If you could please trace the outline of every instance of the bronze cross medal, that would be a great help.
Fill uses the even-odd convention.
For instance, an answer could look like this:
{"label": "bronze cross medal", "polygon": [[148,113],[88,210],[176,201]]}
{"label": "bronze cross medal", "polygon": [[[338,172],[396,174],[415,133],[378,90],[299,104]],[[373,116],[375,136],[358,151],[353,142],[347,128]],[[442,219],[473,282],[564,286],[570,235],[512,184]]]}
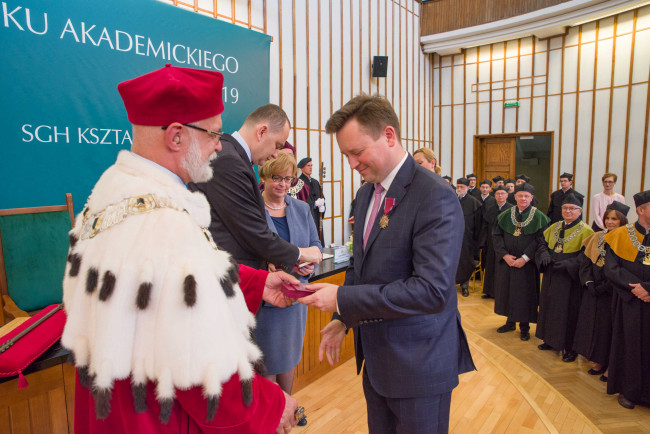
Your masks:
{"label": "bronze cross medal", "polygon": [[650,249],[646,248],[645,251],[645,255],[643,261],[643,265],[650,265]]}
{"label": "bronze cross medal", "polygon": [[558,253],[562,253],[563,251],[563,245],[559,243],[557,243],[554,249],[555,252]]}
{"label": "bronze cross medal", "polygon": [[385,214],[380,218],[379,225],[381,229],[385,229],[388,225],[389,223],[389,219],[388,215]]}
{"label": "bronze cross medal", "polygon": [[517,223],[516,229],[513,234],[516,237],[520,236],[522,233],[522,228],[521,223]]}

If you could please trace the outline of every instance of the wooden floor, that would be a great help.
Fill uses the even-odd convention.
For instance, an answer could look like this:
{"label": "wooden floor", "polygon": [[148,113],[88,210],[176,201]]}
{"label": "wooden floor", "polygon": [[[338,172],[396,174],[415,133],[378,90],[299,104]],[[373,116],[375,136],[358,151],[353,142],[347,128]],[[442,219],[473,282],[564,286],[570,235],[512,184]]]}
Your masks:
{"label": "wooden floor", "polygon": [[[493,300],[482,300],[478,286],[468,298],[459,297],[459,307],[473,357],[478,370],[461,376],[459,385],[452,394],[450,432],[461,433],[485,433],[489,432],[536,433],[650,433],[650,408],[638,406],[633,410],[624,409],[617,402],[617,398],[606,394],[606,385],[587,373],[591,363],[580,357],[574,363],[564,363],[558,353],[538,350],[539,340],[534,337],[534,324],[531,330],[532,339],[526,343],[519,340],[519,331],[502,334],[496,333],[496,328],[504,323],[504,318],[493,314]],[[296,427],[295,433],[367,433],[365,404],[360,376],[356,376],[354,361],[350,361],[301,390],[293,396],[305,407],[309,423],[305,428]]]}

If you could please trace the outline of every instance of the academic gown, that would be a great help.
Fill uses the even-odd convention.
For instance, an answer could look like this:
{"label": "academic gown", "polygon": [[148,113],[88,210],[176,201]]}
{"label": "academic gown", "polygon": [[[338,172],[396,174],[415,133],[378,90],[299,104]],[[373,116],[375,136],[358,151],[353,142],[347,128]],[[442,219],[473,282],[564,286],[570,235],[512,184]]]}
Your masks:
{"label": "academic gown", "polygon": [[475,267],[473,262],[477,250],[477,246],[480,227],[480,215],[479,210],[482,205],[480,201],[467,193],[460,201],[461,208],[464,216],[465,228],[459,262],[456,274],[456,284],[461,284],[468,281]]}
{"label": "academic gown", "polygon": [[[589,360],[604,366],[608,365],[611,344],[612,326],[612,297],[613,287],[605,276],[603,266],[599,266],[585,254],[580,257],[579,278],[582,289],[582,298],[574,340],[574,351],[583,356]],[[591,237],[599,238],[600,234],[595,234]],[[587,286],[588,280],[594,283]]]}
{"label": "academic gown", "polygon": [[579,232],[571,241],[563,246],[563,251],[559,253],[554,251],[556,244],[553,235],[556,225],[563,225],[564,221],[553,224],[545,232],[546,244],[539,246],[538,257],[544,254],[550,255],[551,263],[546,270],[542,270],[543,275],[539,305],[538,323],[535,336],[557,350],[572,350],[581,301],[582,291],[579,276],[582,252],[582,241],[594,233],[592,229],[580,220],[577,220],[559,230],[559,238],[570,236],[574,230]]}
{"label": "academic gown", "polygon": [[[493,237],[495,256],[495,271],[494,275],[495,303],[494,310],[496,314],[506,316],[509,321],[533,323],[537,322],[537,310],[539,298],[540,279],[538,270],[534,260],[535,254],[539,244],[544,243],[543,231],[548,223],[548,219],[541,211],[536,210],[537,219],[531,222],[530,234],[526,229],[520,236],[514,236],[511,229],[506,230],[498,223],[505,218],[510,218],[511,208],[499,214],[493,230]],[[522,268],[510,267],[503,258],[507,254],[513,255],[518,258],[525,254],[530,260]],[[525,221],[534,207],[530,206],[522,214],[522,221]]]}
{"label": "academic gown", "polygon": [[[644,302],[631,293],[630,283],[641,283],[645,290],[650,292],[650,265],[643,265],[643,255],[637,252],[630,242],[626,226],[610,231],[604,238],[607,243],[604,272],[614,288],[612,305],[613,319],[612,342],[609,363],[607,394],[622,393],[626,398],[634,402],[640,402],[650,405],[650,303]],[[637,222],[634,226],[638,240],[646,246],[650,246],[650,237],[643,237],[644,230]]]}
{"label": "academic gown", "polygon": [[[133,404],[131,378],[114,382],[111,402],[111,411],[105,420],[98,420],[95,414],[95,402],[90,390],[82,386],[77,375],[75,389],[75,432],[99,434],[130,433],[144,434],[169,433],[273,433],[278,426],[285,404],[284,394],[276,384],[256,375],[253,379],[253,399],[249,408],[243,404],[241,382],[236,374],[222,385],[222,390],[215,418],[211,422],[206,422],[207,404],[201,387],[196,387],[186,390],[177,390],[169,422],[164,425],[158,418],[160,406],[156,398],[155,383],[148,382],[146,395],[147,411],[137,413]],[[240,285],[249,310],[255,314],[260,305],[267,272],[240,266]]]}
{"label": "academic gown", "polygon": [[492,233],[496,224],[496,217],[502,212],[514,206],[506,201],[500,210],[498,204],[495,199],[494,203],[487,204],[484,209],[481,235],[485,240],[485,254],[483,262],[485,263],[483,282],[483,293],[495,298],[495,277],[497,258],[495,252],[494,242]]}
{"label": "academic gown", "polygon": [[489,195],[483,200],[482,195],[479,199],[482,205],[479,211],[479,228],[478,245],[480,252],[481,267],[481,271],[484,272],[486,264],[487,246],[487,241],[489,230],[484,224],[485,216],[491,206],[496,206],[496,199]]}

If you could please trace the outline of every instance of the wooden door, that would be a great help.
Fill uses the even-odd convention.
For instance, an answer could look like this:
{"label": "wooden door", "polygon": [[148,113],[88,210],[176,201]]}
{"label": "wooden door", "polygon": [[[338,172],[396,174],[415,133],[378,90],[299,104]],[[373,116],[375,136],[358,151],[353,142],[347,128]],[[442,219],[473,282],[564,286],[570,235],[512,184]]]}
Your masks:
{"label": "wooden door", "polygon": [[505,179],[510,178],[514,178],[515,174],[516,154],[516,138],[513,136],[509,137],[482,137],[476,139],[475,154],[476,158],[475,163],[475,172],[479,176],[479,181],[485,179],[491,179],[499,175]]}

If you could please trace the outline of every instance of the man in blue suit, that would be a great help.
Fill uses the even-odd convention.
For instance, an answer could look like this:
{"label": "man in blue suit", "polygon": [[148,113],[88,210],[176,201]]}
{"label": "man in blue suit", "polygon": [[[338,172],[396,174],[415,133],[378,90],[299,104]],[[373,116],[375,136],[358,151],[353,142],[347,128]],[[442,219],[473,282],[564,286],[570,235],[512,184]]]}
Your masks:
{"label": "man in blue suit", "polygon": [[463,236],[463,218],[457,197],[442,178],[419,166],[401,146],[399,121],[390,103],[382,97],[362,95],[352,99],[327,121],[326,132],[335,133],[340,150],[347,158],[351,168],[357,170],[367,181],[356,195],[355,216],[354,251],[343,285],[313,284],[316,294],[300,299],[303,303],[334,314],[332,321],[324,329],[320,349],[320,359],[325,354],[331,364],[339,360],[341,343],[348,328],[353,328],[358,374],[364,360],[363,384],[367,405],[370,433],[431,433],[448,431],[451,391],[457,386],[459,374],[475,369],[461,324],[457,304],[455,277]]}

